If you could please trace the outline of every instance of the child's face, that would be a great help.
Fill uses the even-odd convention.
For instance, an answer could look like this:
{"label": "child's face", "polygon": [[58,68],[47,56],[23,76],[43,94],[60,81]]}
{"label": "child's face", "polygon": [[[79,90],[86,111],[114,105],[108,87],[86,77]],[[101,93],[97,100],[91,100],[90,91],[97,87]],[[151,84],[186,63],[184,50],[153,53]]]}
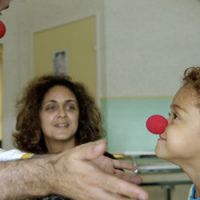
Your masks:
{"label": "child's face", "polygon": [[169,123],[167,127],[165,132],[161,135],[157,142],[156,151],[157,156],[161,158],[166,159],[175,163],[179,164],[184,163],[182,164],[190,163],[191,160],[195,160],[195,158],[199,157],[200,153],[200,108],[197,107],[198,100],[199,100],[196,92],[191,85],[186,85],[178,90],[178,91],[174,97],[171,107],[171,112],[168,121]]}

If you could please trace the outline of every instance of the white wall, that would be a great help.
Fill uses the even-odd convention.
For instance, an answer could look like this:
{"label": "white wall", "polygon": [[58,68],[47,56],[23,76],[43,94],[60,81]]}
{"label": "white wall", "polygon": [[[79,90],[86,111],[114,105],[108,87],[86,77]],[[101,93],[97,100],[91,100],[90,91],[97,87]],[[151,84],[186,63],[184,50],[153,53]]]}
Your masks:
{"label": "white wall", "polygon": [[109,0],[105,0],[105,20],[106,58],[106,96],[112,97],[121,96],[160,96],[173,95],[180,83],[180,79],[185,68],[192,65],[200,65],[200,58],[199,54],[200,50],[200,1],[196,0]]}

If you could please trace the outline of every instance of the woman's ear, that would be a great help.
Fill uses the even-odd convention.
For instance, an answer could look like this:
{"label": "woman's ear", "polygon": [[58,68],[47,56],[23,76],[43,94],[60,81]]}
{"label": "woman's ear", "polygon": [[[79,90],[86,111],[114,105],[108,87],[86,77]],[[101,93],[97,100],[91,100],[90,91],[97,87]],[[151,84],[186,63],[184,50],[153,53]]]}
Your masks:
{"label": "woman's ear", "polygon": [[32,143],[35,144],[39,143],[41,136],[41,130],[37,130],[35,133],[35,137],[33,139]]}

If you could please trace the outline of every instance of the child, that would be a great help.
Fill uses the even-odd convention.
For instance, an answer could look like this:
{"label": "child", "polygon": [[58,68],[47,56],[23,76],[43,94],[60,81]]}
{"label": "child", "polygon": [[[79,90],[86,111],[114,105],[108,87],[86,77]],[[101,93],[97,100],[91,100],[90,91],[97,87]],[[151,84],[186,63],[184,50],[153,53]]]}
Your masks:
{"label": "child", "polygon": [[156,149],[156,155],[160,158],[168,160],[173,163],[180,166],[188,175],[192,180],[194,184],[191,190],[189,200],[200,200],[200,67],[192,67],[185,70],[184,74],[183,83],[182,87],[178,90],[173,99],[171,106],[171,110],[168,122],[169,123],[164,133],[160,135],[160,137],[157,142]]}

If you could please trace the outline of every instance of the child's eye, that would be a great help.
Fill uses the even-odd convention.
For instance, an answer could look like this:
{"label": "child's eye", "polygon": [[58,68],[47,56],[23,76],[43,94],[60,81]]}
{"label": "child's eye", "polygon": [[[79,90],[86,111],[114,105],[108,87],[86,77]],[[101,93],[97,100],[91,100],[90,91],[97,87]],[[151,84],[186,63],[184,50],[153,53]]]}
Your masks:
{"label": "child's eye", "polygon": [[171,112],[167,115],[169,115],[169,118],[174,119],[174,120],[178,118],[178,114],[175,112]]}
{"label": "child's eye", "polygon": [[173,119],[176,119],[178,117],[176,113],[172,113],[174,114],[172,115]]}

